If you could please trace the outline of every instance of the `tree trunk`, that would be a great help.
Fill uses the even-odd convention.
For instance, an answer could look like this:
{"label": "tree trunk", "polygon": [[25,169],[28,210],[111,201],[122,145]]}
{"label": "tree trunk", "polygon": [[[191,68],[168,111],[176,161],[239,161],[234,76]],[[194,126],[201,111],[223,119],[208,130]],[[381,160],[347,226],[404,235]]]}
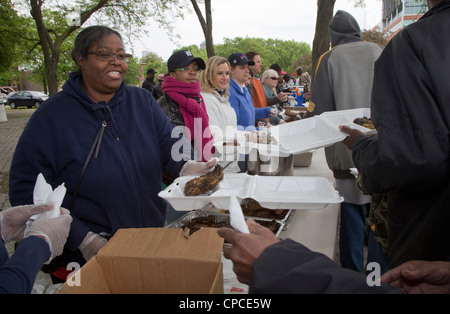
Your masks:
{"label": "tree trunk", "polygon": [[[80,14],[80,21],[79,25],[70,26],[60,35],[56,34],[56,32],[47,30],[43,22],[41,7],[44,1],[38,0],[30,0],[31,11],[30,13],[35,21],[44,57],[45,73],[48,86],[48,92],[50,96],[55,95],[58,91],[57,69],[60,56],[60,48],[65,39],[70,36],[71,33],[77,29],[95,12],[104,6],[109,0],[99,0],[96,5],[81,13]],[[55,39],[53,41],[50,31],[54,35]]]}
{"label": "tree trunk", "polygon": [[212,21],[211,4],[211,0],[205,0],[205,6],[206,22],[199,7],[196,0],[191,0],[191,2],[199,20],[205,37],[206,49],[208,58],[209,58],[215,55],[213,39],[212,32]]}
{"label": "tree trunk", "polygon": [[50,96],[55,95],[58,91],[57,75],[56,75],[59,58],[59,46],[55,47],[50,35],[46,29],[43,20],[40,4],[35,0],[30,0],[31,10],[31,14],[36,23],[38,33],[40,40],[40,44],[43,50],[46,78],[48,85],[48,91]]}
{"label": "tree trunk", "polygon": [[335,0],[318,0],[318,7],[316,25],[315,32],[315,36],[313,42],[312,56],[312,60],[313,70],[312,77],[314,77],[317,62],[321,55],[330,49],[329,24],[333,16]]}

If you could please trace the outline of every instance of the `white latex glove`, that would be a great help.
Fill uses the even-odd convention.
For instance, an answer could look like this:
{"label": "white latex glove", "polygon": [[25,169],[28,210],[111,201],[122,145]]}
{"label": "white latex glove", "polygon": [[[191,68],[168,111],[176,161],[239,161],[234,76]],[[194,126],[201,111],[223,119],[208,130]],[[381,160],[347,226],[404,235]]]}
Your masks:
{"label": "white latex glove", "polygon": [[184,165],[180,172],[180,176],[199,175],[203,175],[214,170],[217,163],[217,158],[213,158],[207,162],[198,162],[190,160],[184,164]]}
{"label": "white latex glove", "polygon": [[82,253],[83,257],[86,261],[89,261],[92,257],[96,255],[101,248],[105,245],[106,245],[107,241],[106,239],[99,235],[90,231],[86,236],[82,243],[80,244],[79,249]]}
{"label": "white latex glove", "polygon": [[14,241],[18,241],[22,240],[26,226],[27,220],[33,215],[50,211],[53,207],[53,204],[44,204],[42,205],[24,205],[12,207],[6,210],[0,212],[0,224],[1,236],[4,242]]}
{"label": "white latex glove", "polygon": [[64,246],[68,237],[72,220],[68,210],[61,208],[61,215],[55,218],[51,218],[47,215],[41,215],[39,218],[32,222],[30,226],[24,236],[24,238],[31,236],[36,236],[44,238],[49,245],[51,253],[51,257],[46,263],[48,263],[55,257],[62,254]]}

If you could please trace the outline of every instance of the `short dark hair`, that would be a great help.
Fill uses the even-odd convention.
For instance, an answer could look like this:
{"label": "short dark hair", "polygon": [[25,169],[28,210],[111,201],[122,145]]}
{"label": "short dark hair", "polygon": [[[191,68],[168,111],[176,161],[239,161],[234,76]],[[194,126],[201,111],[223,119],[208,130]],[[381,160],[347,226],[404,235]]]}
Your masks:
{"label": "short dark hair", "polygon": [[270,67],[270,69],[272,69],[278,72],[279,73],[281,73],[282,69],[281,68],[278,64],[274,63],[276,64],[272,64]]}
{"label": "short dark hair", "polygon": [[78,34],[75,40],[75,44],[71,55],[73,60],[77,64],[77,57],[87,58],[89,49],[95,44],[98,43],[106,37],[111,34],[115,34],[117,36],[122,40],[121,35],[116,31],[110,28],[103,26],[98,25],[96,26],[91,26],[84,29]]}
{"label": "short dark hair", "polygon": [[246,53],[246,55],[249,60],[253,60],[256,55],[258,55],[260,54],[254,51],[250,51]]}

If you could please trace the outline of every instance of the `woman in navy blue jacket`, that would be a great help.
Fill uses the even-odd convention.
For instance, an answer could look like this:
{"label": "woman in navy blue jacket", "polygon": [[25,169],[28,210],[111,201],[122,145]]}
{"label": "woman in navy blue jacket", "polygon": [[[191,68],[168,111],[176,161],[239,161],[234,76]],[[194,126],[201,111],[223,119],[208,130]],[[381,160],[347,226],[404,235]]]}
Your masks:
{"label": "woman in navy blue jacket", "polygon": [[205,164],[185,160],[191,157],[191,146],[182,139],[171,137],[172,126],[151,93],[144,89],[125,85],[124,80],[129,56],[125,52],[120,34],[102,25],[85,28],[77,37],[72,55],[80,70],[70,75],[62,90],[42,104],[30,119],[18,143],[11,167],[10,186],[10,198],[12,206],[32,203],[34,185],[39,172],[54,187],[65,182],[67,193],[62,206],[71,210],[73,221],[61,264],[56,266],[65,268],[68,262],[74,261],[82,264],[96,253],[119,228],[162,227],[165,221],[165,202],[157,196],[161,189],[162,166],[175,175],[183,174],[206,173],[202,168]]}

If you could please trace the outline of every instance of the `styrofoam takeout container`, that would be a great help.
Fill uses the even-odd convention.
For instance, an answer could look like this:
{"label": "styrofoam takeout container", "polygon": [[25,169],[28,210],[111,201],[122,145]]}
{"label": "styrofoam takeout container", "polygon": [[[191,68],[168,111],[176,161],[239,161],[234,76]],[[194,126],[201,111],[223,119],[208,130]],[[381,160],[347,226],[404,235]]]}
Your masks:
{"label": "styrofoam takeout container", "polygon": [[189,176],[183,177],[179,177],[163,191],[161,191],[158,195],[168,201],[176,211],[187,211],[202,208],[211,202],[215,207],[228,210],[230,203],[230,197],[235,194],[239,201],[246,198],[251,198],[259,202],[261,206],[270,209],[320,209],[325,207],[331,203],[339,203],[344,200],[335,189],[333,183],[326,178],[318,177],[276,176],[268,176],[250,175],[243,173],[236,174],[232,173],[225,173],[223,179],[215,189],[208,194],[196,196],[185,196],[184,191],[185,184],[195,177]]}
{"label": "styrofoam takeout container", "polygon": [[278,142],[280,152],[286,154],[294,154],[303,153],[312,150],[332,145],[345,139],[347,135],[339,130],[339,125],[345,125],[358,130],[364,133],[372,131],[353,122],[355,118],[370,117],[370,108],[360,108],[358,109],[325,112],[320,115],[272,127],[271,133]]}
{"label": "styrofoam takeout container", "polygon": [[309,151],[315,149],[328,146],[345,139],[346,135],[328,121],[319,116],[315,116],[310,118],[295,121],[281,125],[272,127],[272,133],[273,135],[280,145],[279,150],[286,154],[296,154]]}
{"label": "styrofoam takeout container", "polygon": [[371,130],[360,125],[353,123],[356,118],[361,118],[365,117],[370,118],[370,108],[358,108],[354,109],[335,111],[323,112],[320,116],[328,120],[337,126],[341,125],[345,125],[355,129],[357,129],[364,133],[365,132],[371,131]]}

